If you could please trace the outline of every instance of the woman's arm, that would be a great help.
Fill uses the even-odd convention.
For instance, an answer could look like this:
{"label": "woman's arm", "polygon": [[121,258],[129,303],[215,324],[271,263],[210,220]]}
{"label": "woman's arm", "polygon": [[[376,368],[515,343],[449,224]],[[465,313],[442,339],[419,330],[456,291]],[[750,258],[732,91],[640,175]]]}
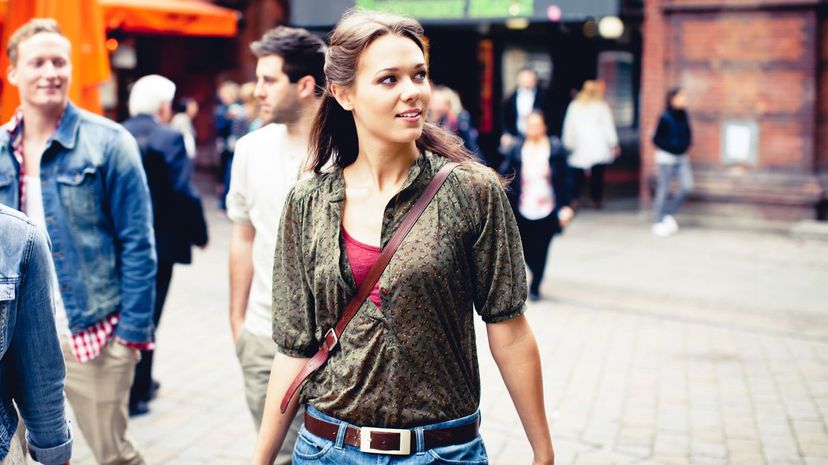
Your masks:
{"label": "woman's arm", "polygon": [[536,342],[525,316],[522,315],[499,323],[487,324],[487,332],[491,352],[497,364],[514,404],[534,453],[534,465],[554,465],[554,454],[550,432],[545,411],[540,358]]}
{"label": "woman's arm", "polygon": [[273,361],[264,408],[261,426],[252,460],[252,465],[271,465],[281,448],[285,437],[299,406],[299,394],[294,396],[283,415],[280,411],[280,403],[288,388],[308,359],[292,357],[278,352]]}

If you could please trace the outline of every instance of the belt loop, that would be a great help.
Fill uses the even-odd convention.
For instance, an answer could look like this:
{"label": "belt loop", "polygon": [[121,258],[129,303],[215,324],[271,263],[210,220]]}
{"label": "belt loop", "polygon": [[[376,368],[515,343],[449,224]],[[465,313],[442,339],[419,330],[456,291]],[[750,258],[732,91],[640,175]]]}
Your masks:
{"label": "belt loop", "polygon": [[425,448],[424,433],[424,427],[421,426],[414,429],[416,440],[416,455],[420,455],[426,452]]}
{"label": "belt loop", "polygon": [[340,421],[338,426],[338,430],[336,439],[335,444],[335,448],[340,450],[344,448],[344,443],[346,432],[347,434],[348,423],[344,422],[345,421]]}

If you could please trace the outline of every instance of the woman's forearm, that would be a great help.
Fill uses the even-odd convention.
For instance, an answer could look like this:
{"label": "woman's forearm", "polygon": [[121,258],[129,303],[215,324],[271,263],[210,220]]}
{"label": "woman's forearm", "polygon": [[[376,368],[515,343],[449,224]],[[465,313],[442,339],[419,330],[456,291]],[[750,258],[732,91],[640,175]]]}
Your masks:
{"label": "woman's forearm", "polygon": [[491,351],[515,406],[535,456],[535,463],[550,464],[554,462],[553,447],[545,410],[543,391],[541,362],[535,339],[526,319],[522,316],[506,322],[488,325],[488,334]]}
{"label": "woman's forearm", "polygon": [[252,465],[271,465],[282,446],[285,437],[299,406],[298,393],[293,397],[284,415],[280,411],[280,405],[282,398],[295,377],[306,363],[307,359],[291,357],[278,352],[272,364],[262,421],[252,461]]}

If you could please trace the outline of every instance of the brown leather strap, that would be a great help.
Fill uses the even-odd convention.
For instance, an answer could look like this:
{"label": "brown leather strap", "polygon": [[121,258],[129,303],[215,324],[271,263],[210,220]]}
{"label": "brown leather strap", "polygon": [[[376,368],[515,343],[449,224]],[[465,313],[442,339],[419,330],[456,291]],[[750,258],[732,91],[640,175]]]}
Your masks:
{"label": "brown leather strap", "polygon": [[[478,417],[475,421],[465,424],[447,428],[427,430],[423,430],[424,450],[451,445],[463,444],[472,441],[478,436],[480,421]],[[398,451],[402,449],[401,439],[403,436],[400,431],[406,430],[390,431],[366,431],[365,434],[370,434],[369,444],[372,449],[379,451]],[[314,417],[306,412],[304,417],[305,427],[309,432],[321,438],[336,442],[339,428],[339,424],[330,422]],[[360,427],[348,426],[346,427],[343,443],[361,448],[363,431]],[[411,455],[417,452],[416,434],[414,430],[407,430],[410,442],[408,449]]]}
{"label": "brown leather strap", "polygon": [[363,303],[369,296],[387,265],[397,249],[443,184],[449,175],[459,164],[453,162],[449,162],[441,168],[431,181],[423,193],[405,216],[401,225],[396,231],[384,248],[377,260],[359,287],[354,297],[349,301],[334,328],[328,330],[316,354],[309,360],[298,374],[286,392],[281,402],[280,409],[284,414],[288,405],[295,392],[301,387],[305,380],[326,362],[331,352],[337,345],[342,334]]}

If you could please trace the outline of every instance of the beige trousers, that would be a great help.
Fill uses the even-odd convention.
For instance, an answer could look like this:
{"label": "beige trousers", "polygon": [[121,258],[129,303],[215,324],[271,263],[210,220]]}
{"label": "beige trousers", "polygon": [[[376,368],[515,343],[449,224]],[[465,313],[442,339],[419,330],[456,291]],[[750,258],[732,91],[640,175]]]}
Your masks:
{"label": "beige trousers", "polygon": [[65,389],[67,398],[75,415],[76,423],[99,465],[144,465],[145,461],[127,434],[128,408],[128,397],[134,374],[134,369],[140,357],[139,352],[112,340],[96,359],[83,363],[77,361],[72,354],[68,337],[62,336],[61,345],[67,370]]}
{"label": "beige trousers", "polygon": [[[236,343],[236,351],[242,370],[244,379],[246,400],[256,427],[256,432],[260,429],[269,379],[274,357],[277,352],[275,343],[270,337],[255,335],[243,328]],[[281,449],[275,460],[274,465],[291,465],[292,452],[300,429],[304,421],[304,409],[300,407],[290,426]]]}

